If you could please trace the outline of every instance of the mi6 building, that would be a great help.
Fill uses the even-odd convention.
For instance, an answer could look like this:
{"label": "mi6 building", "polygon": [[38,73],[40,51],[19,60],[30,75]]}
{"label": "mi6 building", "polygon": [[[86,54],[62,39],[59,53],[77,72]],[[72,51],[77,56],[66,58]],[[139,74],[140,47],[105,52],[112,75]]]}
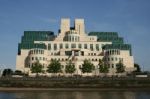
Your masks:
{"label": "mi6 building", "polygon": [[65,70],[66,65],[68,61],[72,61],[73,65],[74,64],[76,69],[74,73],[76,75],[81,75],[82,73],[80,68],[81,68],[84,61],[84,60],[88,60],[96,67],[90,75],[99,75],[99,70],[98,68],[99,60],[103,60],[105,64],[109,67],[109,75],[114,75],[116,71],[116,64],[121,61],[125,67],[125,71],[128,72],[132,72],[134,69],[134,59],[132,55],[131,45],[125,43],[123,38],[119,36],[117,32],[91,32],[87,33],[85,32],[85,28],[84,19],[75,19],[74,25],[72,28],[70,25],[70,19],[64,18],[65,19],[61,19],[61,23],[58,35],[57,36],[51,31],[24,31],[24,34],[21,39],[21,43],[18,44],[18,52],[16,62],[16,70],[20,70],[25,73],[32,74],[30,69],[34,63],[38,60],[42,65],[44,70],[44,74],[50,74],[45,70],[47,70],[47,66],[51,63],[52,60],[57,60],[61,63],[62,67],[62,73],[60,74],[66,75]]}

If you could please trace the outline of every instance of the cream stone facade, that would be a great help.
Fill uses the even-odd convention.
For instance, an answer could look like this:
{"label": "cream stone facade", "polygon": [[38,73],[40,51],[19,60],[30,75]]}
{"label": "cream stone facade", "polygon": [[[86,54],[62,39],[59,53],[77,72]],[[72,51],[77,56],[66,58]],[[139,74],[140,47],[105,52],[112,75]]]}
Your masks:
{"label": "cream stone facade", "polygon": [[[65,72],[65,68],[66,64],[70,59],[74,65],[75,63],[76,70],[74,74],[77,75],[83,75],[80,69],[82,66],[84,60],[88,60],[95,65],[95,70],[91,73],[88,75],[99,75],[99,68],[98,66],[99,60],[104,60],[104,61],[109,67],[109,75],[113,75],[117,73],[115,73],[116,64],[120,61],[124,64],[126,72],[130,72],[134,70],[134,61],[131,50],[131,46],[124,43],[122,38],[118,37],[118,34],[115,32],[93,32],[89,33],[89,34],[85,33],[85,28],[84,19],[75,19],[74,26],[75,27],[70,27],[70,19],[66,18],[65,19],[61,19],[61,22],[59,34],[56,37],[52,32],[48,31],[25,31],[24,35],[22,39],[21,43],[19,43],[17,59],[16,60],[16,70],[20,70],[27,73],[32,74],[30,70],[31,66],[38,60],[43,65],[45,72],[44,74],[49,75],[46,71],[47,67],[51,62],[54,59],[59,60],[63,68],[63,73],[62,71],[61,75],[67,75]],[[109,38],[111,40],[105,40],[105,38]],[[112,37],[113,39],[110,38]]]}

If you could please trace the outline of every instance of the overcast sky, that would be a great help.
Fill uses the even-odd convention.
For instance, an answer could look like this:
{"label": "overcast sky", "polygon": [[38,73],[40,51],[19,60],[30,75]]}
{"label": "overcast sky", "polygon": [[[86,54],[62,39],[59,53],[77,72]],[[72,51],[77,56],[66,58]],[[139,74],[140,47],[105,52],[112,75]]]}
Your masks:
{"label": "overcast sky", "polygon": [[17,50],[18,44],[20,41],[24,31],[29,30],[35,31],[36,30],[47,30],[54,31],[56,35],[60,25],[60,18],[71,18],[72,22],[72,26],[75,18],[85,18],[86,29],[87,33],[91,31],[107,31],[118,32],[120,36],[124,37],[126,43],[132,44],[132,49],[135,60],[135,62],[141,65],[142,69],[150,71],[150,43],[149,45],[150,37],[150,0],[0,0],[0,57],[0,68],[11,68],[15,69]]}

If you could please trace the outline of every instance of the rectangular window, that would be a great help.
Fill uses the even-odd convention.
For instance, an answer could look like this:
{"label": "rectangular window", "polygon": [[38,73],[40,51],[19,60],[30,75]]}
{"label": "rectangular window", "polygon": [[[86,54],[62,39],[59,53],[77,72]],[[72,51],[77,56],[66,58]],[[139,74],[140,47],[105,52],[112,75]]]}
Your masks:
{"label": "rectangular window", "polygon": [[80,44],[78,44],[78,48],[82,48],[82,45]]}
{"label": "rectangular window", "polygon": [[38,50],[38,54],[41,54],[41,50]]}
{"label": "rectangular window", "polygon": [[54,44],[54,50],[57,50],[57,44]]}
{"label": "rectangular window", "polygon": [[117,57],[115,59],[117,62]]}
{"label": "rectangular window", "polygon": [[34,60],[34,57],[32,57],[32,60]]}
{"label": "rectangular window", "polygon": [[93,50],[93,44],[90,44],[90,49]]}
{"label": "rectangular window", "polygon": [[99,44],[96,44],[96,50],[99,51]]}
{"label": "rectangular window", "polygon": [[48,44],[48,50],[51,50],[51,44]]}
{"label": "rectangular window", "polygon": [[68,49],[69,48],[68,44],[65,44],[65,48]]}
{"label": "rectangular window", "polygon": [[36,54],[38,54],[38,50],[36,50]]}
{"label": "rectangular window", "polygon": [[42,54],[42,50],[40,50],[40,54]]}
{"label": "rectangular window", "polygon": [[41,50],[41,54],[44,54],[44,50]]}
{"label": "rectangular window", "polygon": [[108,65],[108,68],[110,68],[110,64],[106,64]]}
{"label": "rectangular window", "polygon": [[60,44],[60,49],[63,49],[63,44]]}
{"label": "rectangular window", "polygon": [[76,44],[71,44],[71,48],[76,48]]}
{"label": "rectangular window", "polygon": [[84,44],[84,49],[87,49],[87,44]]}
{"label": "rectangular window", "polygon": [[72,53],[71,51],[65,51],[65,55],[69,56],[73,54]]}
{"label": "rectangular window", "polygon": [[114,68],[114,64],[112,64],[112,68]]}

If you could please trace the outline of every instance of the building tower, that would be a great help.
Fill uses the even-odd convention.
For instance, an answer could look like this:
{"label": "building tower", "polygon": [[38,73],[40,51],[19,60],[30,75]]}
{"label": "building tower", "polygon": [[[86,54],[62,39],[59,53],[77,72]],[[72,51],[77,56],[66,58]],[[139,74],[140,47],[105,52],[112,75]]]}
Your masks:
{"label": "building tower", "polygon": [[85,33],[85,30],[84,19],[75,19],[75,29],[77,32],[77,33],[81,34]]}
{"label": "building tower", "polygon": [[64,34],[68,31],[70,30],[70,19],[66,18],[62,18],[64,19],[61,19],[61,24],[60,29],[61,27],[61,33]]}

